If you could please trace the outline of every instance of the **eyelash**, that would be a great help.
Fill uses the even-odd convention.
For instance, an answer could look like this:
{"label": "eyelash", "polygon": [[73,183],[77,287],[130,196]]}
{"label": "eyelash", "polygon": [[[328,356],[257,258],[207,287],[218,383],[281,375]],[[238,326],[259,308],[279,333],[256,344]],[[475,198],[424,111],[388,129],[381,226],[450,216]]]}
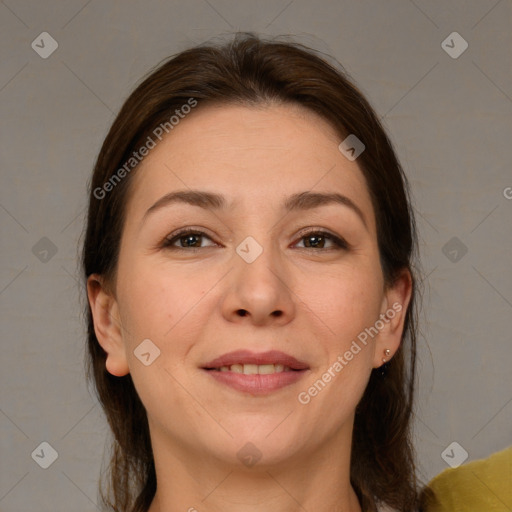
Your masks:
{"label": "eyelash", "polygon": [[[338,237],[327,231],[321,230],[313,230],[300,234],[299,240],[316,235],[333,242],[336,247],[333,247],[325,249],[323,248],[317,249],[313,247],[307,247],[301,248],[317,252],[319,250],[323,251],[338,250],[348,250],[350,246],[344,239]],[[163,242],[162,247],[171,250],[180,250],[184,251],[195,252],[207,247],[178,247],[172,245],[177,241],[187,235],[197,235],[203,237],[203,236],[211,240],[211,239],[205,232],[188,228],[184,228],[184,229],[166,238]]]}

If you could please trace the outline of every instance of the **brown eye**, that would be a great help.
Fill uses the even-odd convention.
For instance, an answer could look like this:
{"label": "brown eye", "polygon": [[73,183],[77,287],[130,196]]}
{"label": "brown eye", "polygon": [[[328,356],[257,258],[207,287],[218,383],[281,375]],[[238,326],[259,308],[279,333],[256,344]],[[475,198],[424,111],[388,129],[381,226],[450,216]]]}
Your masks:
{"label": "brown eye", "polygon": [[309,235],[303,238],[308,242],[304,244],[306,247],[323,248],[324,248],[326,240],[326,237],[320,235],[312,234],[314,235]]}
{"label": "brown eye", "polygon": [[[318,249],[333,250],[348,249],[348,245],[346,241],[328,232],[324,231],[316,231],[301,235],[303,236],[300,239],[305,241],[304,248],[311,249]],[[326,242],[330,242],[331,246],[325,248]]]}
{"label": "brown eye", "polygon": [[163,247],[170,249],[198,249],[208,247],[200,244],[205,239],[211,240],[206,234],[200,231],[188,230],[184,230],[165,239]]}

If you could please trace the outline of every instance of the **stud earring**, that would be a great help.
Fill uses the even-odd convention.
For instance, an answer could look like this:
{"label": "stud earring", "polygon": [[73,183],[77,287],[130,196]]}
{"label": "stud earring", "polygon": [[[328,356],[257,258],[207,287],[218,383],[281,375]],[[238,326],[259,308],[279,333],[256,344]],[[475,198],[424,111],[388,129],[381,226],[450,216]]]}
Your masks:
{"label": "stud earring", "polygon": [[[389,356],[391,353],[392,352],[388,349],[385,349],[384,352],[385,356]],[[385,363],[387,362],[387,359],[386,358],[382,358],[382,362]]]}
{"label": "stud earring", "polygon": [[[383,363],[380,367],[378,373],[380,376],[381,377],[385,377],[388,371],[388,365],[387,360],[386,358],[382,358]],[[384,352],[385,356],[389,356],[391,353],[392,352],[388,349],[385,349]]]}

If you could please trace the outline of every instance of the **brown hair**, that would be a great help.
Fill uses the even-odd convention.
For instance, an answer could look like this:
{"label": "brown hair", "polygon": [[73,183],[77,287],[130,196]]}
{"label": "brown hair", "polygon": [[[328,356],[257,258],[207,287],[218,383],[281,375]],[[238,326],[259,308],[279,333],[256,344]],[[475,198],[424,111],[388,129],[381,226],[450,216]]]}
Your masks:
{"label": "brown hair", "polygon": [[[401,511],[410,511],[418,506],[418,487],[410,429],[414,389],[417,327],[415,298],[418,285],[412,267],[416,244],[415,224],[408,194],[408,185],[391,143],[371,106],[341,67],[330,63],[299,43],[263,39],[251,33],[237,33],[232,40],[221,44],[208,43],[181,52],[157,67],[126,100],[103,143],[92,176],[87,226],[83,249],[84,279],[96,272],[115,284],[116,268],[130,183],[137,166],[123,174],[123,179],[112,182],[113,176],[172,113],[193,98],[200,105],[226,103],[253,105],[265,103],[284,103],[299,104],[319,114],[335,128],[341,140],[354,133],[367,146],[357,161],[365,177],[371,196],[376,217],[378,242],[383,273],[387,285],[391,285],[402,269],[409,269],[413,278],[413,295],[406,315],[402,344],[387,366],[385,375],[378,369],[373,370],[367,388],[356,410],[351,461],[351,481],[365,511],[375,511],[379,500]],[[147,512],[156,491],[156,475],[145,408],[139,398],[130,375],[115,377],[106,370],[106,354],[97,341],[91,311],[88,305],[88,348],[87,373],[94,384],[114,437],[109,472],[110,490],[101,489],[103,504],[118,512]],[[110,181],[112,185],[106,193],[105,184]]]}

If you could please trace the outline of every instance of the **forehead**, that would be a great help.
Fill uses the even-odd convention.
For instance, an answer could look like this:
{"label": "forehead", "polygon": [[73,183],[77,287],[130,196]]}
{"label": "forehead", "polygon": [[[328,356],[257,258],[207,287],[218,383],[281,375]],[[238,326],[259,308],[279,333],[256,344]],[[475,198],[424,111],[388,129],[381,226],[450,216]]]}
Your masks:
{"label": "forehead", "polygon": [[247,200],[267,204],[271,201],[280,201],[282,197],[303,191],[330,192],[336,191],[348,196],[372,217],[373,210],[364,177],[357,163],[346,159],[338,149],[341,138],[332,125],[315,113],[299,105],[285,105],[256,106],[224,105],[199,106],[175,126],[147,155],[133,176],[131,201],[135,209],[147,207],[167,192],[178,189],[202,189],[222,194],[239,205]]}

